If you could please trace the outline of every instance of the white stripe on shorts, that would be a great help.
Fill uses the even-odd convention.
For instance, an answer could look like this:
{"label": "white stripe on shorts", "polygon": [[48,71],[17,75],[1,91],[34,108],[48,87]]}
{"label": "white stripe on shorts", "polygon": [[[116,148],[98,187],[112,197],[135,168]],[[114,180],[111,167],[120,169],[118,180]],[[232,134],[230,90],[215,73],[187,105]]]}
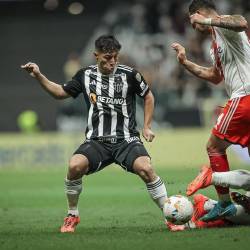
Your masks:
{"label": "white stripe on shorts", "polygon": [[227,130],[231,120],[238,106],[240,99],[241,98],[236,98],[234,99],[233,99],[228,112],[227,113],[220,127],[219,132],[223,134],[226,133]]}

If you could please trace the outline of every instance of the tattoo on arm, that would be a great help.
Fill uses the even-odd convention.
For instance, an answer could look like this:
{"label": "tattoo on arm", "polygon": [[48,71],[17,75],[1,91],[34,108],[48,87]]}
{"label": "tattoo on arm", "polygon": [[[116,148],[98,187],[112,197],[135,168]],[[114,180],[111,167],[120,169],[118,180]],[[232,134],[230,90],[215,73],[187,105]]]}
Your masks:
{"label": "tattoo on arm", "polygon": [[240,32],[246,30],[248,27],[247,22],[243,16],[239,15],[229,15],[227,16],[220,16],[222,17],[212,19],[211,25],[214,26],[220,27],[236,31],[236,32]]}

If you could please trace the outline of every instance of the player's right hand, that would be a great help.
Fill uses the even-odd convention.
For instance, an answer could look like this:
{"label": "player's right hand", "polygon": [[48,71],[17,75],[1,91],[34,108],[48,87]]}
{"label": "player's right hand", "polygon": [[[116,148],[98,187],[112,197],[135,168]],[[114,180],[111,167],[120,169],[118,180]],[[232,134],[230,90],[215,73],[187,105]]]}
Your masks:
{"label": "player's right hand", "polygon": [[184,47],[178,43],[174,43],[170,46],[176,51],[177,55],[177,59],[179,62],[179,63],[183,64],[185,63],[187,59],[186,56],[186,52]]}
{"label": "player's right hand", "polygon": [[21,65],[21,68],[26,70],[32,77],[35,77],[40,74],[40,71],[38,65],[34,63],[30,62],[24,65]]}

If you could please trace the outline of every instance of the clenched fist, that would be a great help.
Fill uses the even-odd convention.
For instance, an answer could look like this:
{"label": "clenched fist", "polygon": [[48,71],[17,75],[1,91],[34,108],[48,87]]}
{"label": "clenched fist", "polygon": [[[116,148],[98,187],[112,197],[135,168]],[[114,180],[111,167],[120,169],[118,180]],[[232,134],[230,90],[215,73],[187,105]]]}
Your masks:
{"label": "clenched fist", "polygon": [[38,65],[34,63],[30,62],[24,65],[21,65],[21,68],[26,70],[32,77],[35,77],[39,75],[40,73],[40,71]]}
{"label": "clenched fist", "polygon": [[142,135],[143,133],[143,136],[147,142],[152,142],[155,137],[155,135],[151,129],[149,128],[143,128]]}

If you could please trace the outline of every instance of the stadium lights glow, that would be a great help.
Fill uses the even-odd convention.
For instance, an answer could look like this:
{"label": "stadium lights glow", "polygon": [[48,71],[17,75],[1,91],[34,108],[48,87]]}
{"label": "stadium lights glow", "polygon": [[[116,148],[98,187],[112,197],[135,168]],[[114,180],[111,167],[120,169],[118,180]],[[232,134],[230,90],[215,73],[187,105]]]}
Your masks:
{"label": "stadium lights glow", "polygon": [[54,10],[58,7],[59,3],[58,0],[46,0],[44,3],[44,8],[49,11],[53,11]]}
{"label": "stadium lights glow", "polygon": [[68,8],[68,12],[73,15],[78,15],[82,13],[84,9],[84,7],[81,3],[77,2],[73,2],[75,3],[71,3]]}

